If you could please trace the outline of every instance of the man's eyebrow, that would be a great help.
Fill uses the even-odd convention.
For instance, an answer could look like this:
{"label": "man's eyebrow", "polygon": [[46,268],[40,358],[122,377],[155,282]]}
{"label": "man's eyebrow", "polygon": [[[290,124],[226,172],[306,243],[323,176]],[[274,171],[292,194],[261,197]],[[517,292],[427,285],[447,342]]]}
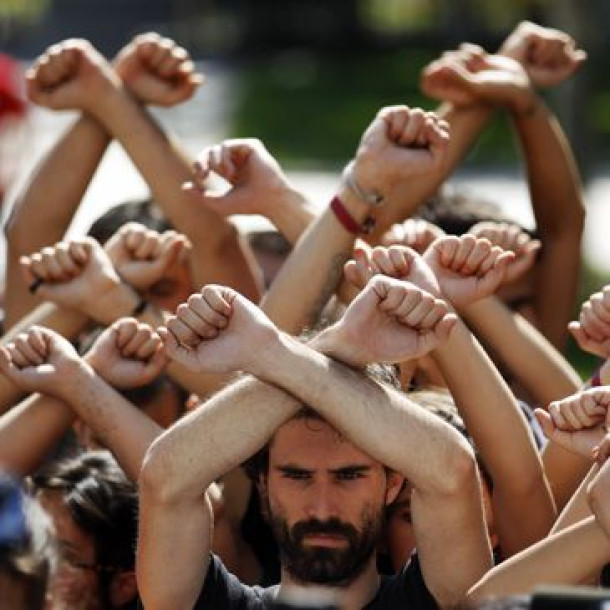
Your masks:
{"label": "man's eyebrow", "polygon": [[281,472],[303,472],[310,473],[314,470],[306,468],[302,466],[290,464],[275,465],[275,469]]}
{"label": "man's eyebrow", "polygon": [[355,473],[353,474],[361,473],[365,473],[371,470],[371,465],[367,464],[354,464],[356,465],[351,465],[328,470],[332,474],[338,474]]}

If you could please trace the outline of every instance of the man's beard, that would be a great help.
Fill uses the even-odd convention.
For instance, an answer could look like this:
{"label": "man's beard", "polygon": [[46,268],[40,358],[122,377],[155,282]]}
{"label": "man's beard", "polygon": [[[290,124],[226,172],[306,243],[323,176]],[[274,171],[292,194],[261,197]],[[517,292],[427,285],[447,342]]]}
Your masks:
{"label": "man's beard", "polygon": [[[325,522],[314,519],[298,522],[291,529],[282,515],[271,515],[270,523],[280,550],[282,566],[298,582],[341,587],[349,586],[363,572],[374,553],[383,527],[383,509],[377,512],[370,510],[364,510],[361,517],[361,530],[334,517]],[[346,540],[346,547],[334,548],[304,545],[305,536],[317,534],[339,536]]]}

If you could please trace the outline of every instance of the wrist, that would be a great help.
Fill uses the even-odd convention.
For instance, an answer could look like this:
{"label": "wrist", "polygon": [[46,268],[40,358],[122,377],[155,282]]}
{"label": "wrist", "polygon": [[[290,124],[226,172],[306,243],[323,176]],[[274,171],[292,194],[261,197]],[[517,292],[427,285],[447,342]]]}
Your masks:
{"label": "wrist", "polygon": [[238,364],[236,370],[240,370],[253,376],[270,383],[274,383],[275,379],[274,374],[280,370],[287,359],[287,350],[290,345],[290,339],[294,341],[298,341],[287,336],[276,328],[269,332],[266,338],[257,342],[258,347],[254,350],[250,350],[250,358],[244,362]]}
{"label": "wrist", "polygon": [[369,180],[363,179],[361,170],[359,170],[359,166],[356,161],[351,161],[345,168],[342,174],[342,181],[344,186],[360,201],[371,207],[377,207],[381,205],[385,202],[385,195],[374,185],[368,184]]}
{"label": "wrist", "polygon": [[342,183],[336,195],[329,204],[338,223],[348,232],[355,235],[371,233],[375,227],[375,209],[362,200],[347,184]]}
{"label": "wrist", "polygon": [[356,350],[350,348],[350,343],[342,333],[341,323],[339,322],[322,331],[307,343],[311,348],[328,357],[354,368],[362,368],[369,363],[360,361]]}
{"label": "wrist", "polygon": [[61,378],[61,383],[57,384],[57,393],[59,398],[69,404],[81,397],[83,389],[88,382],[96,376],[96,372],[85,356],[73,359],[63,367]]}
{"label": "wrist", "polygon": [[140,317],[145,311],[147,302],[141,298],[139,294],[130,286],[124,282],[119,281],[100,298],[96,302],[89,310],[88,312],[95,321],[108,326],[121,317]]}
{"label": "wrist", "polygon": [[541,101],[537,95],[532,91],[527,94],[518,97],[509,104],[509,111],[514,120],[518,121],[530,119],[536,115],[541,106]]}
{"label": "wrist", "polygon": [[266,217],[283,235],[288,241],[294,245],[300,236],[311,222],[316,216],[316,210],[302,193],[287,183],[278,193],[276,198],[265,198],[266,205],[259,213]]}

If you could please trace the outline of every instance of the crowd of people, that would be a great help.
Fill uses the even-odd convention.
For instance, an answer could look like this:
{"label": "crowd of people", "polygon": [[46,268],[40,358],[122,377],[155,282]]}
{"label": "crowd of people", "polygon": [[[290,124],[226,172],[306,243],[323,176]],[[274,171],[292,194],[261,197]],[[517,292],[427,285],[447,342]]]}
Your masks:
{"label": "crowd of people", "polygon": [[[7,246],[3,336],[0,340],[0,586],[0,596],[12,609],[49,610],[333,608],[337,609],[534,608],[537,598],[601,600],[610,554],[610,336],[610,285],[601,288],[575,310],[585,209],[577,167],[563,130],[539,91],[562,84],[586,63],[586,53],[564,32],[523,21],[495,52],[467,42],[422,68],[421,91],[441,105],[434,112],[405,105],[388,105],[372,117],[337,181],[336,194],[325,208],[296,189],[261,140],[229,139],[205,149],[192,160],[153,118],[148,106],[172,106],[187,101],[203,82],[185,48],[155,33],[139,35],[109,60],[83,39],[67,39],[48,48],[25,74],[29,101],[52,110],[75,110],[79,116],[41,161],[17,197],[5,227]],[[529,232],[494,204],[452,191],[445,183],[496,113],[508,114],[523,157],[536,228]],[[65,233],[108,146],[113,139],[122,146],[150,188],[150,200],[119,204],[94,222],[89,234],[66,240]],[[600,367],[583,381],[563,355],[570,334],[581,349],[600,357]],[[265,216],[278,231],[265,237],[240,231],[230,218],[234,213]],[[540,592],[540,585],[570,589]]]}

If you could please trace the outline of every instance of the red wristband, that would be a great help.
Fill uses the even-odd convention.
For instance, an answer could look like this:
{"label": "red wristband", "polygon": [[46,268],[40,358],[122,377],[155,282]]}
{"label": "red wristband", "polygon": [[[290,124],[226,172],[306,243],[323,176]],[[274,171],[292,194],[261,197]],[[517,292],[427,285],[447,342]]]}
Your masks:
{"label": "red wristband", "polygon": [[357,223],[337,195],[331,201],[330,206],[337,219],[344,228],[349,232],[356,235],[362,233],[366,234],[372,232],[375,226],[375,221],[374,217],[370,215],[366,217],[362,225]]}

